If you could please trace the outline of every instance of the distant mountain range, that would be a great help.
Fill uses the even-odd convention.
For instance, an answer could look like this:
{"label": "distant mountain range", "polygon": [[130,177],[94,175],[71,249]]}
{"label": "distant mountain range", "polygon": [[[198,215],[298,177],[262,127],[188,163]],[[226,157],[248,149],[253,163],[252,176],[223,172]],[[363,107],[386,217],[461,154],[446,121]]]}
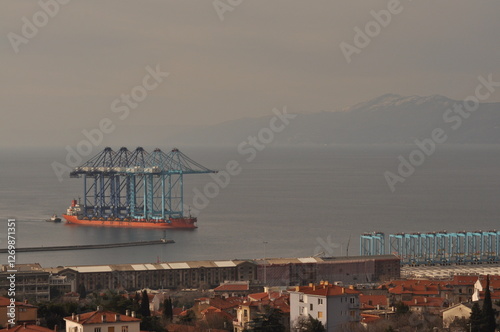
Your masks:
{"label": "distant mountain range", "polygon": [[[448,135],[447,143],[470,144],[500,144],[500,103],[483,103],[466,119],[462,117],[459,127],[451,128],[458,123],[451,120],[451,116],[460,116],[449,112],[447,123],[443,115],[456,104],[463,103],[438,95],[425,97],[415,96],[403,96],[392,94],[387,94],[339,111],[328,111],[298,114],[282,132],[276,135],[272,145],[319,145],[342,144],[402,144],[413,143],[415,139],[429,138],[433,129],[442,128]],[[189,128],[168,138],[169,141],[190,145],[235,145],[246,140],[248,136],[254,136],[263,128],[269,127],[269,122],[272,116],[257,118],[245,118],[204,127]],[[293,114],[293,109],[289,107],[288,112]]]}

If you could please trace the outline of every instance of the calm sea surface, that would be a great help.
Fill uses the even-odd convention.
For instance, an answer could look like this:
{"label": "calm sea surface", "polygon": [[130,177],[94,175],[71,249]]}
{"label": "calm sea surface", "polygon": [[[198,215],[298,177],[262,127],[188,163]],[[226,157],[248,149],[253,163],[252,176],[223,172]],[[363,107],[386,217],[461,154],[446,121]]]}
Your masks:
{"label": "calm sea surface", "polygon": [[[38,262],[45,266],[124,263],[190,260],[249,258],[309,256],[322,252],[334,255],[344,254],[349,241],[349,255],[359,253],[359,234],[370,231],[401,232],[446,230],[453,231],[499,228],[500,203],[500,147],[441,147],[403,183],[397,184],[395,193],[391,192],[383,176],[384,171],[397,172],[398,155],[408,156],[414,146],[387,147],[267,148],[259,153],[254,161],[248,162],[233,148],[187,148],[181,150],[197,161],[210,168],[223,170],[228,160],[237,160],[243,168],[241,174],[232,178],[229,185],[219,193],[199,215],[199,228],[193,231],[166,230],[166,237],[175,240],[175,244],[140,247],[17,254],[17,262],[22,263]],[[0,151],[0,246],[6,247],[7,217],[17,218],[17,247],[112,243],[158,239],[164,236],[164,231],[133,229],[117,229],[48,223],[42,220],[54,213],[62,214],[72,199],[82,195],[82,180],[66,178],[59,183],[50,166],[53,161],[64,162],[65,152],[60,150],[25,150]],[[203,189],[204,185],[212,180],[209,175],[194,175],[185,177],[187,205],[192,201],[193,188]],[[6,255],[0,255],[1,265],[6,263]]]}

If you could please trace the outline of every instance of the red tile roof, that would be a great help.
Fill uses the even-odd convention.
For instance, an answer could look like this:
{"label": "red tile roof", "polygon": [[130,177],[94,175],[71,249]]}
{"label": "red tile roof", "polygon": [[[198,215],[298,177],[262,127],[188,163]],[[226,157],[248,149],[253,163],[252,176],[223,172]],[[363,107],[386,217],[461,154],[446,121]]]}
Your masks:
{"label": "red tile roof", "polygon": [[267,292],[263,292],[261,293],[257,293],[249,294],[248,297],[251,301],[260,301],[264,300],[264,299],[269,297],[268,293]]}
{"label": "red tile roof", "polygon": [[209,305],[218,308],[222,310],[225,310],[239,306],[243,301],[243,298],[231,297],[224,299],[216,297],[214,298],[210,298],[209,301]]}
{"label": "red tile roof", "polygon": [[228,284],[223,284],[215,288],[214,291],[248,291],[249,289],[249,285],[247,284],[236,284],[226,283]]}
{"label": "red tile roof", "polygon": [[206,319],[210,316],[219,316],[223,318],[225,318],[231,321],[235,318],[234,317],[225,312],[220,309],[211,306],[206,309],[202,310],[201,313],[204,316],[202,317]]}
{"label": "red tile roof", "polygon": [[11,328],[1,329],[0,332],[54,332],[53,330],[43,327],[36,325],[25,325],[27,326],[22,325],[18,325]]}
{"label": "red tile roof", "polygon": [[451,284],[456,286],[461,285],[474,285],[478,278],[478,276],[463,276],[455,275],[452,280]]}
{"label": "red tile roof", "polygon": [[451,291],[453,288],[449,281],[423,280],[418,279],[416,280],[394,280],[383,285],[381,288],[387,288],[391,294],[406,294],[429,295],[439,295],[440,291]]}
{"label": "red tile roof", "polygon": [[361,316],[361,319],[362,323],[372,323],[377,321],[381,319],[381,317],[376,315],[364,314],[363,313],[359,316]]}
{"label": "red tile roof", "polygon": [[[489,276],[490,285],[490,289],[500,289],[500,276],[492,275]],[[482,275],[479,278],[479,280],[483,289],[486,287],[486,276]]]}
{"label": "red tile roof", "polygon": [[377,307],[377,305],[385,307],[388,305],[388,301],[386,296],[384,295],[368,295],[360,294],[359,296],[359,300],[361,305],[361,309],[373,309]]}
{"label": "red tile roof", "polygon": [[[119,321],[128,322],[139,322],[142,320],[137,318],[124,315],[121,315],[117,313],[109,311],[96,311],[87,313],[81,314],[78,323],[83,325],[88,324],[98,324],[96,323],[103,324],[103,317],[105,317],[105,323],[115,323],[117,314],[121,317]],[[77,322],[76,316],[74,320],[71,315],[63,319],[74,322]]]}
{"label": "red tile roof", "polygon": [[[9,298],[5,297],[0,297],[0,307],[4,306],[8,306],[11,303]],[[31,307],[36,308],[36,306],[27,303],[15,301],[15,305],[18,307],[20,306],[27,307]]]}
{"label": "red tile roof", "polygon": [[[178,324],[169,324],[167,327],[168,331],[171,332],[195,332],[200,331],[200,328],[197,326],[193,326]],[[215,332],[227,332],[227,330],[215,329],[210,329],[210,331]]]}
{"label": "red tile roof", "polygon": [[296,291],[311,295],[333,296],[337,296],[345,294],[360,294],[360,292],[356,290],[339,286],[330,284],[326,285],[313,285],[312,287],[308,286],[298,286],[298,290],[294,290]]}
{"label": "red tile roof", "polygon": [[404,301],[402,302],[410,307],[415,306],[436,307],[443,307],[444,302],[445,303],[446,299],[438,297],[430,297],[416,296],[410,301]]}
{"label": "red tile roof", "polygon": [[183,311],[183,309],[181,308],[175,308],[174,306],[173,311],[173,316],[179,316]]}

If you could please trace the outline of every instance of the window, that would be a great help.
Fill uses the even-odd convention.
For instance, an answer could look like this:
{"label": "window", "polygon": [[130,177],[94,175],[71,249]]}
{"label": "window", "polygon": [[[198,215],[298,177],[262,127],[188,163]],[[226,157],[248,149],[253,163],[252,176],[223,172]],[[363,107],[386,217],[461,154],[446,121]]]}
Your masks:
{"label": "window", "polygon": [[95,329],[94,327],[94,332],[101,332],[101,328],[100,327],[96,327]]}
{"label": "window", "polygon": [[355,311],[353,310],[352,309],[349,313],[350,317],[355,317],[356,315]]}
{"label": "window", "polygon": [[244,318],[247,318],[248,316],[248,312],[245,308],[244,313]]}
{"label": "window", "polygon": [[121,331],[124,332],[128,332],[128,326],[122,326]]}
{"label": "window", "polygon": [[299,302],[303,302],[303,294],[299,294]]}
{"label": "window", "polygon": [[323,299],[319,298],[318,301],[318,305],[324,304],[323,303]]}
{"label": "window", "polygon": [[304,307],[300,307],[299,313],[301,314],[299,315],[303,315],[304,313]]}
{"label": "window", "polygon": [[318,319],[323,317],[323,312],[322,311],[318,311]]}
{"label": "window", "polygon": [[351,304],[354,304],[355,302],[355,298],[354,297],[350,297],[350,299],[349,300]]}
{"label": "window", "polygon": [[311,312],[313,309],[313,304],[311,302],[310,307]]}

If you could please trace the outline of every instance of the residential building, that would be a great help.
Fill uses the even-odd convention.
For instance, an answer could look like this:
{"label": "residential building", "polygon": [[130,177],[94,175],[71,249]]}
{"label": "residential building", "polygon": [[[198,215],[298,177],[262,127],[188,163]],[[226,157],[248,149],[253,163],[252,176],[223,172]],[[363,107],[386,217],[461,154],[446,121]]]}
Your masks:
{"label": "residential building", "polygon": [[117,313],[109,311],[103,311],[99,306],[97,311],[90,312],[82,314],[74,314],[71,316],[63,318],[66,322],[66,332],[140,332],[140,319],[136,318],[134,314],[130,315],[121,315]]}
{"label": "residential building", "polygon": [[275,292],[268,289],[266,292],[251,294],[249,294],[246,300],[238,307],[235,318],[233,322],[234,332],[241,332],[245,331],[253,320],[261,314],[269,314],[269,311],[275,310],[279,310],[282,317],[281,323],[285,326],[285,330],[288,331],[290,326],[290,310],[289,293]]}
{"label": "residential building", "polygon": [[442,309],[449,306],[449,304],[447,300],[443,298],[437,297],[419,296],[415,296],[409,301],[401,301],[410,308],[410,311],[421,313],[425,313],[432,314],[436,315],[440,313]]}
{"label": "residential building", "polygon": [[196,299],[193,307],[191,308],[194,312],[197,318],[197,319],[201,319],[203,315],[203,311],[210,308],[214,308],[226,313],[233,318],[236,316],[236,311],[238,307],[244,300],[244,298],[236,297],[223,298],[218,296],[209,298],[205,297]]}
{"label": "residential building", "polygon": [[53,332],[55,331],[38,325],[28,325],[25,323],[23,324],[14,326],[9,328],[1,329],[0,328],[0,332]]}
{"label": "residential building", "polygon": [[360,305],[360,309],[362,310],[387,309],[389,306],[388,299],[386,295],[368,295],[360,294],[359,297]]}
{"label": "residential building", "polygon": [[247,296],[250,292],[250,283],[247,279],[247,281],[226,281],[218,286],[219,287],[214,288],[214,293],[222,297],[228,297]]}
{"label": "residential building", "polygon": [[11,308],[14,308],[14,312],[16,320],[16,324],[36,324],[37,318],[37,307],[26,302],[21,302],[15,301],[13,307],[11,300],[5,297],[0,297],[0,325],[5,328],[8,324],[8,320],[12,317],[8,317],[7,313],[12,313]]}
{"label": "residential building", "polygon": [[460,319],[462,318],[469,319],[472,311],[472,307],[473,303],[471,302],[467,302],[463,303],[460,303],[441,310],[442,317],[443,323],[443,328],[448,329],[451,323],[456,319]]}
{"label": "residential building", "polygon": [[[484,295],[486,284],[486,276],[482,275],[477,280],[474,285],[474,289],[472,297],[472,301],[478,301],[484,299]],[[492,276],[489,276],[490,283],[489,287],[492,300],[500,300],[500,276],[496,275]]]}
{"label": "residential building", "polygon": [[290,291],[290,319],[291,331],[296,331],[295,327],[299,319],[306,319],[310,316],[321,321],[328,331],[335,331],[340,328],[359,324],[360,320],[360,307],[359,296],[360,292],[354,289],[333,285],[327,282],[322,282],[318,285],[312,284],[308,286],[297,286],[294,291]]}
{"label": "residential building", "polygon": [[378,288],[384,288],[388,290],[389,294],[389,302],[393,305],[398,302],[413,301],[415,297],[438,297],[448,299],[452,298],[453,291],[453,287],[450,283],[450,280],[435,280],[413,279],[408,279],[406,280],[393,280],[382,285]]}
{"label": "residential building", "polygon": [[474,292],[474,285],[478,279],[478,276],[455,275],[450,283],[453,288],[453,294],[451,299],[451,303],[455,304],[459,304],[463,302],[472,301],[472,296]]}
{"label": "residential building", "polygon": [[[17,300],[28,300],[33,302],[50,301],[50,273],[43,270],[39,264],[17,264],[15,267],[16,271],[15,276],[15,283],[16,287],[15,291]],[[7,295],[11,281],[6,278],[10,276],[8,265],[4,265],[1,267],[0,278],[0,295]]]}
{"label": "residential building", "polygon": [[[463,302],[465,303],[460,303],[441,310],[441,313],[443,321],[443,328],[449,328],[451,323],[456,319],[464,318],[469,319],[472,311],[472,307],[474,304],[474,302]],[[493,303],[493,308],[496,312],[496,316],[497,324],[500,323],[499,318],[500,307],[494,304]],[[484,307],[483,306],[483,301],[478,302],[480,308]]]}

